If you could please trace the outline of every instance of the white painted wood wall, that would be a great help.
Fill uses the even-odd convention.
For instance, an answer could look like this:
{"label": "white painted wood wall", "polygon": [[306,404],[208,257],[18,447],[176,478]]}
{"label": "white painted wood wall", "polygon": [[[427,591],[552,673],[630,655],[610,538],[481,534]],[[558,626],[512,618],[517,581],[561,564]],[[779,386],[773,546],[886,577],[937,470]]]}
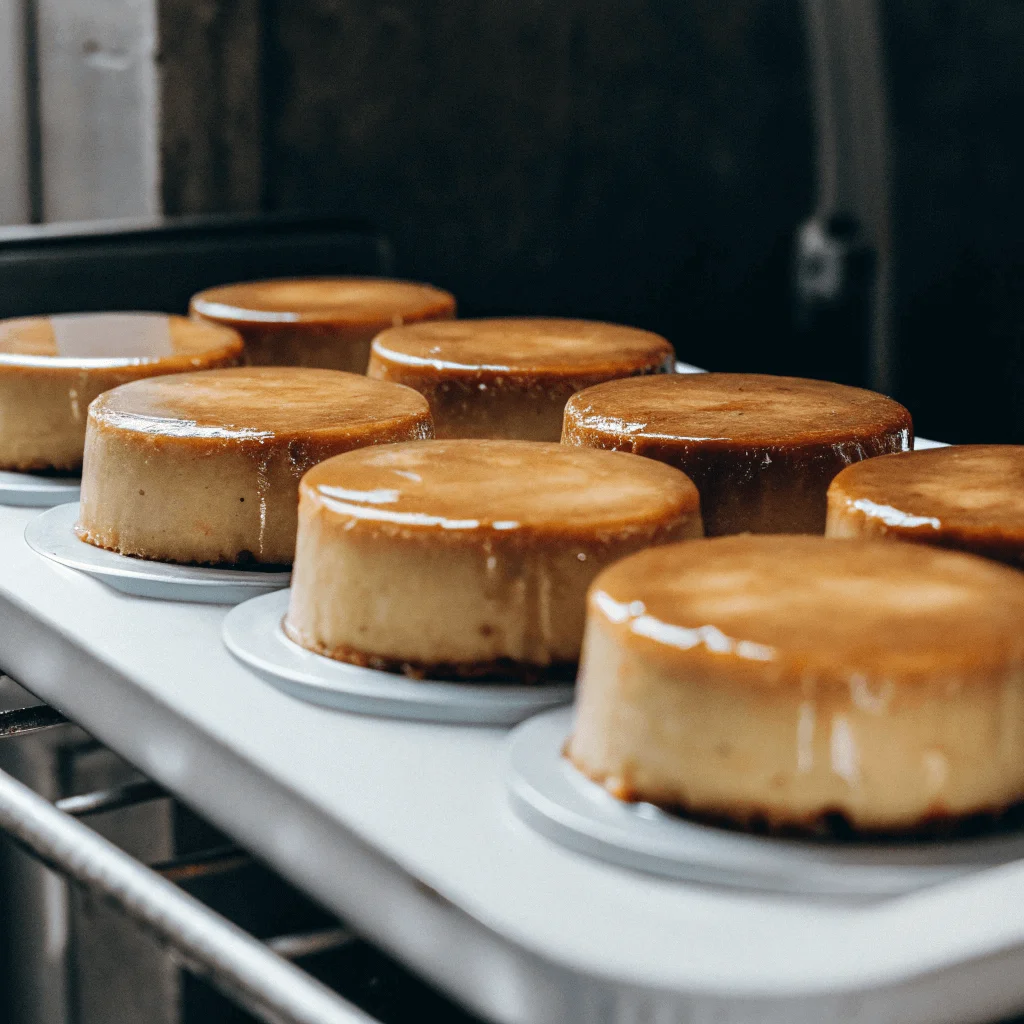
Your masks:
{"label": "white painted wood wall", "polygon": [[26,223],[33,214],[47,222],[150,217],[160,214],[159,89],[157,58],[157,0],[0,0],[0,223]]}
{"label": "white painted wood wall", "polygon": [[0,224],[16,224],[28,222],[31,215],[29,160],[28,105],[28,75],[25,40],[26,15],[22,0],[0,0]]}

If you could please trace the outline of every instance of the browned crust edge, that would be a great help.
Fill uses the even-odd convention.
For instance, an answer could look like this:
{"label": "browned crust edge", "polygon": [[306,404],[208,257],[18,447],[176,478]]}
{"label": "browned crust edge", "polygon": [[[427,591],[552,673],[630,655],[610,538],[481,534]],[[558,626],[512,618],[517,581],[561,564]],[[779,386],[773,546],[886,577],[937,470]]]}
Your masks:
{"label": "browned crust edge", "polygon": [[290,571],[292,567],[290,563],[261,563],[254,554],[247,550],[240,551],[233,559],[211,560],[203,561],[178,558],[161,553],[155,553],[126,550],[116,545],[100,540],[98,535],[76,523],[74,532],[78,539],[95,547],[144,562],[154,562],[203,568],[214,568],[240,570],[250,570],[254,572],[279,572]]}
{"label": "browned crust edge", "polygon": [[589,772],[572,757],[567,739],[562,755],[581,774],[624,803],[648,803],[671,815],[725,830],[773,837],[806,840],[860,842],[864,843],[945,841],[1018,831],[1024,828],[1024,797],[1003,805],[983,807],[967,814],[955,814],[937,808],[913,823],[896,827],[857,826],[840,808],[826,808],[807,815],[789,815],[753,803],[726,807],[695,807],[675,797],[644,793],[619,781],[616,786],[608,786],[607,778]]}
{"label": "browned crust edge", "polygon": [[465,662],[426,662],[381,656],[343,645],[331,647],[318,642],[310,642],[291,626],[286,615],[281,625],[287,637],[299,646],[325,657],[362,667],[404,676],[409,679],[420,681],[452,679],[477,683],[540,685],[550,683],[575,681],[577,662],[557,662],[546,665],[540,665],[509,658],[502,658]]}
{"label": "browned crust edge", "polygon": [[38,458],[34,459],[15,461],[6,461],[0,460],[0,471],[31,473],[52,477],[56,480],[66,477],[79,475],[83,464],[82,460],[57,462],[57,461]]}

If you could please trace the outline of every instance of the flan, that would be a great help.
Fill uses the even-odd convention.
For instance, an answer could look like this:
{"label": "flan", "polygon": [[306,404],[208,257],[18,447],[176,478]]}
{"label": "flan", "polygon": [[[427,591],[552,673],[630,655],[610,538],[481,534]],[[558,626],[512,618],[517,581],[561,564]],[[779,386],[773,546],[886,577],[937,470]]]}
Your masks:
{"label": "flan", "polygon": [[380,331],[403,324],[454,317],[457,303],[450,293],[426,284],[388,279],[347,277],[327,278],[279,279],[219,286],[194,295],[189,305],[193,317],[231,327],[244,337],[246,362],[252,365],[287,365],[334,369],[362,374],[366,372],[371,341]]}
{"label": "flan", "polygon": [[294,556],[299,480],[306,471],[325,459],[361,446],[430,438],[432,431],[427,401],[410,389],[337,371],[291,367],[246,367],[147,379],[106,392],[90,405],[77,534],[83,541],[124,554],[159,561],[216,566],[289,564]]}
{"label": "flan", "polygon": [[836,537],[883,537],[964,550],[1024,569],[1024,446],[1002,445],[970,445],[939,448],[870,460],[850,467],[838,474],[829,488],[826,535]]}
{"label": "flan", "polygon": [[285,632],[297,644],[331,658],[417,677],[538,681],[573,676],[582,638],[586,588],[604,566],[644,547],[701,535],[697,490],[683,473],[624,453],[572,450],[556,443],[457,439],[393,445],[347,453],[320,464],[303,477],[300,492],[298,541]]}
{"label": "flan", "polygon": [[89,403],[103,392],[139,378],[235,365],[241,359],[242,338],[233,330],[180,317],[153,313],[88,313],[0,320],[0,469],[20,471],[78,471],[82,463]]}
{"label": "flan", "polygon": [[413,387],[429,400],[437,438],[479,438],[554,441],[560,440],[565,403],[575,392],[615,378],[670,372],[674,369],[674,350],[667,340],[652,332],[612,324],[572,319],[502,318],[421,323],[384,331],[372,343],[368,375]]}
{"label": "flan", "polygon": [[968,820],[997,817],[1024,797],[1024,574],[974,556],[917,545],[817,537],[745,535],[694,541],[632,556],[603,571],[591,588],[573,732],[566,751],[573,765],[617,797],[740,826],[828,834],[899,834],[956,830]]}
{"label": "flan", "polygon": [[827,489],[835,475],[853,462],[911,448],[913,437],[911,416],[903,406],[884,396],[866,390],[816,380],[748,374],[707,373],[624,379],[598,385],[574,395],[566,405],[562,441],[568,445],[627,451],[668,463],[686,472],[698,487],[706,535],[713,536],[737,533],[824,533]]}

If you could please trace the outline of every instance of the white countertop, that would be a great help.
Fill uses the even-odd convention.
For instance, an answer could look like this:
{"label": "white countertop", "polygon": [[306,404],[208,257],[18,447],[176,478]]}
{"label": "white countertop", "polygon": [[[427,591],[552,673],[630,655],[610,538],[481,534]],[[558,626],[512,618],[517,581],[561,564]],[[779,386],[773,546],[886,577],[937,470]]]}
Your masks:
{"label": "white countertop", "polygon": [[[1024,861],[949,885],[866,906],[802,902],[661,880],[589,860],[541,838],[512,816],[504,794],[504,730],[410,723],[358,716],[305,705],[262,682],[233,660],[219,640],[224,607],[131,598],[34,554],[21,536],[36,510],[0,507],[0,592],[43,629],[35,632],[10,612],[0,630],[0,666],[132,761],[329,906],[480,1011],[508,1020],[539,1020],[557,1011],[565,1019],[634,1019],[628,1005],[660,1007],[658,1020],[686,1020],[700,1008],[722,1014],[714,1020],[770,1019],[819,1019],[840,1009],[848,1021],[982,1019],[1024,1002]],[[991,976],[984,991],[963,993],[966,983]],[[995,973],[987,953],[1013,964]]]}

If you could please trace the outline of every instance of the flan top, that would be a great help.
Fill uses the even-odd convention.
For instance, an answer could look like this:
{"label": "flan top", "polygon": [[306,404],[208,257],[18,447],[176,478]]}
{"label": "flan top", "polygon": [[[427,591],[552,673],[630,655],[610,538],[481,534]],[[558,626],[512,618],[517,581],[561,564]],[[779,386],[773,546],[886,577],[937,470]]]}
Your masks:
{"label": "flan top", "polygon": [[758,448],[819,446],[823,444],[870,442],[884,434],[897,434],[901,449],[910,447],[913,426],[908,411],[898,403],[882,395],[862,389],[817,380],[750,374],[709,373],[621,379],[601,384],[572,396],[566,407],[563,440],[600,447],[627,447],[636,452],[652,444],[663,446],[674,443],[685,446]]}
{"label": "flan top", "polygon": [[227,324],[272,326],[277,325],[339,325],[382,329],[420,320],[455,316],[455,299],[450,293],[425,284],[390,279],[352,277],[281,279],[226,285],[205,290],[193,296],[190,305],[191,313]]}
{"label": "flan top", "polygon": [[350,529],[471,543],[509,541],[532,537],[564,537],[598,542],[678,523],[681,519],[700,520],[697,489],[681,471],[630,455],[564,447],[557,443],[462,439],[401,444],[355,451],[325,461],[306,474],[301,485],[302,502],[319,507]]}
{"label": "flan top", "polygon": [[291,367],[245,367],[149,378],[127,384],[104,393],[90,405],[90,426],[206,443],[314,441],[318,438],[335,442],[348,434],[355,440],[371,432],[380,442],[392,438],[432,437],[429,409],[425,399],[412,389],[339,371]]}
{"label": "flan top", "polygon": [[693,541],[638,553],[609,567],[593,582],[589,597],[590,615],[600,615],[624,644],[635,646],[673,672],[705,671],[732,684],[783,687],[813,696],[816,685],[839,686],[853,702],[877,703],[899,698],[898,686],[918,684],[956,685],[951,680],[1005,680],[1007,671],[1024,672],[1024,574],[970,555],[917,545],[803,536],[736,536]]}
{"label": "flan top", "polygon": [[963,547],[1013,563],[1024,564],[1024,446],[1000,445],[950,446],[868,460],[843,470],[833,481],[829,491],[830,514],[867,519],[871,531],[943,545]]}
{"label": "flan top", "polygon": [[169,372],[233,362],[240,357],[244,346],[240,335],[230,328],[191,320],[185,317],[146,312],[114,313],[63,314],[0,321],[0,366],[39,367],[60,367],[81,370],[108,368],[142,367],[155,364],[165,365]]}
{"label": "flan top", "polygon": [[403,375],[423,378],[496,375],[510,376],[592,378],[596,381],[619,375],[671,371],[675,356],[669,341],[654,333],[624,326],[583,320],[531,318],[497,318],[428,322],[384,331],[374,340],[371,351],[371,374],[375,366],[395,366]]}

